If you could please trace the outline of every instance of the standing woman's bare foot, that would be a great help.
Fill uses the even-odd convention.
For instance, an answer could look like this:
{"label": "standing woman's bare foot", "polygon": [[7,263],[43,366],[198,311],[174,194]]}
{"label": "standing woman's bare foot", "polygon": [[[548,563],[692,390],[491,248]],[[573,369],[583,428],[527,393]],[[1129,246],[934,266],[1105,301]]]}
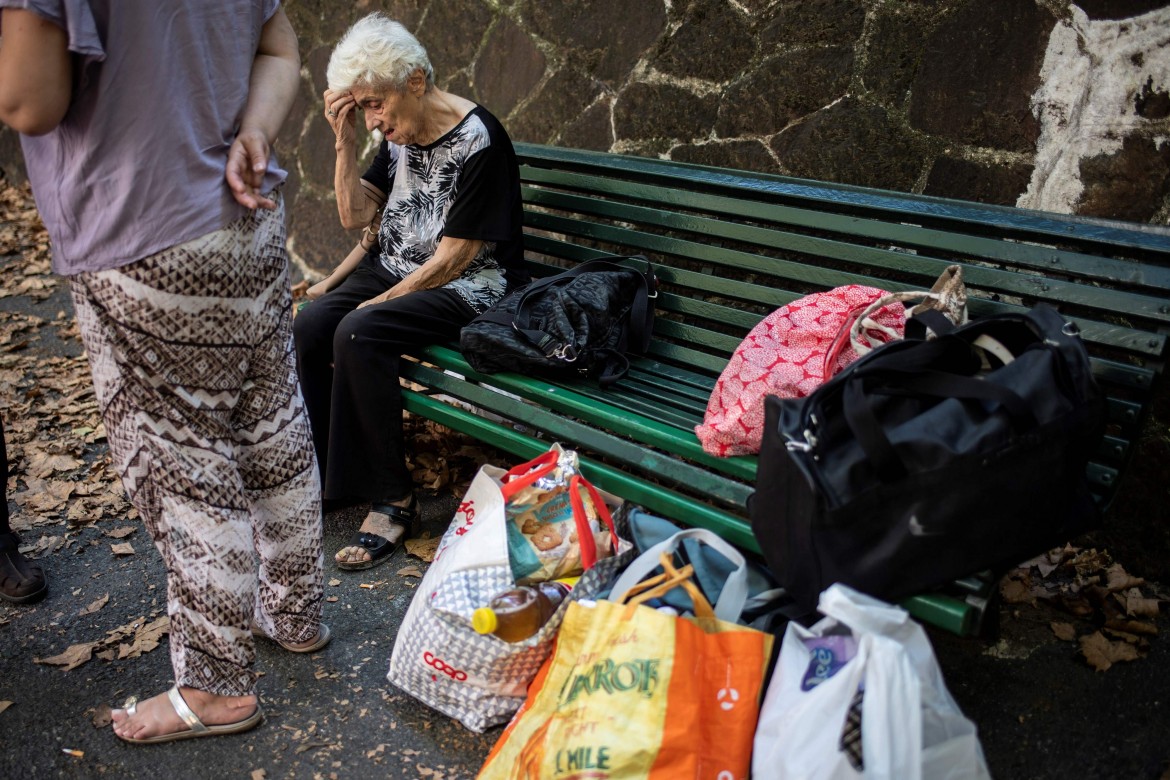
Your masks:
{"label": "standing woman's bare foot", "polygon": [[125,741],[135,743],[159,743],[202,736],[210,736],[243,732],[255,727],[263,720],[257,696],[222,696],[187,687],[176,686],[168,691],[141,702],[130,700],[126,708],[112,710],[113,728],[116,735]]}

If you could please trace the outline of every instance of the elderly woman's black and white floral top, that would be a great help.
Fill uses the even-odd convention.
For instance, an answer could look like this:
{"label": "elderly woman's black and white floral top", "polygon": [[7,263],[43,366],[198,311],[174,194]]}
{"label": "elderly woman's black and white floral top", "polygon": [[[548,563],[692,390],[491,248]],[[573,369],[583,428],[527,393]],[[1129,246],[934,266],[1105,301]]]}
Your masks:
{"label": "elderly woman's black and white floral top", "polygon": [[428,146],[382,144],[377,156],[362,178],[388,196],[379,230],[380,258],[385,269],[403,278],[432,257],[443,235],[485,242],[481,250],[459,277],[445,285],[455,290],[478,313],[494,304],[505,293],[505,278],[514,285],[526,280],[522,262],[522,224],[518,168],[512,144],[501,124],[485,109],[477,105],[454,129]]}

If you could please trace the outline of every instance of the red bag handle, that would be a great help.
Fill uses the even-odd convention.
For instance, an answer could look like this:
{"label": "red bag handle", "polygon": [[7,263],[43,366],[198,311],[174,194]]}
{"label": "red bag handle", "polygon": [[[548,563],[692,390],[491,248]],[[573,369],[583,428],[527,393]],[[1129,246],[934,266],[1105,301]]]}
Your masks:
{"label": "red bag handle", "polygon": [[502,485],[501,490],[505,500],[509,500],[520,490],[531,485],[538,479],[548,474],[555,469],[558,457],[557,451],[549,450],[536,458],[514,467],[506,472],[501,478]]}
{"label": "red bag handle", "polygon": [[845,320],[839,329],[829,349],[825,355],[822,369],[823,383],[832,378],[836,362],[847,346],[851,346],[850,333],[853,322],[862,314],[869,304],[867,303],[853,307],[847,314]]}
{"label": "red bag handle", "polygon": [[611,514],[606,504],[595,487],[580,475],[574,474],[570,480],[570,500],[580,546],[582,566],[586,570],[592,568],[597,560],[596,542],[589,524],[580,490],[582,486],[588,491],[599,516],[610,531],[613,548],[616,554],[618,548],[619,540]]}

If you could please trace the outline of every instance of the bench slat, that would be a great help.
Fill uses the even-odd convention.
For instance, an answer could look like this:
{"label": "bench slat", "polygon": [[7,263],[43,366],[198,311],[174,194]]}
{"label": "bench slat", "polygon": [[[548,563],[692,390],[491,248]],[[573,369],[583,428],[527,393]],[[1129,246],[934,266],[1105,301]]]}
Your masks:
{"label": "bench slat", "polygon": [[[457,350],[442,346],[433,346],[420,353],[425,359],[447,370],[539,403],[574,418],[637,437],[641,441],[676,455],[682,455],[745,482],[753,482],[755,475],[755,458],[716,458],[705,453],[689,425],[664,425],[653,417],[634,414],[613,392],[604,391],[589,382],[568,383],[507,373],[484,375],[474,371]],[[513,409],[511,414],[495,396],[478,396],[487,402],[486,408],[524,422],[525,418]],[[430,377],[427,384],[449,392],[453,389],[462,393],[462,388],[438,377],[426,375]],[[422,372],[412,371],[411,376],[425,376]],[[520,411],[531,413],[532,409],[528,408]]]}
{"label": "bench slat", "polygon": [[[969,255],[1049,272],[1056,271],[1102,280],[1170,290],[1170,269],[1066,250],[1051,245],[1033,244],[974,235],[963,235],[904,223],[893,224],[884,221],[751,201],[625,181],[621,179],[524,167],[521,177],[530,183],[632,201],[647,201],[738,220],[749,220],[854,236],[870,241],[892,241],[914,249]],[[524,189],[524,201],[544,206],[621,217],[620,206],[605,208],[567,200],[561,193],[527,185]],[[732,237],[733,229],[720,221],[707,219],[703,224],[716,223],[714,235]],[[698,223],[686,223],[687,215],[680,215],[674,227],[701,232]]]}
{"label": "bench slat", "polygon": [[[499,374],[490,379],[476,373],[459,360],[450,368],[467,377],[489,381],[495,386],[518,395],[542,398],[543,406],[529,405],[418,364],[403,362],[402,376],[512,419],[536,426],[557,439],[594,452],[604,452],[607,456],[636,470],[723,502],[729,508],[743,508],[753,487],[694,466],[688,461],[723,468],[724,464],[702,453],[693,436],[685,437],[677,428],[661,426],[633,414],[617,421],[613,407],[597,409],[587,400],[566,389],[512,374]],[[665,457],[656,451],[565,416],[582,414],[579,419],[612,426],[620,425],[627,435],[675,454],[694,455],[686,461]],[[438,360],[452,355],[440,355],[428,349],[424,358]]]}
{"label": "bench slat", "polygon": [[[910,287],[927,288],[953,260],[908,254],[895,248],[876,248],[849,243],[831,238],[804,235],[690,215],[681,215],[641,206],[550,192],[533,191],[525,198],[534,203],[582,215],[607,218],[668,229],[673,235],[684,232],[712,238],[722,238],[771,249],[803,253],[861,265],[920,275],[922,282]],[[1124,304],[1128,313],[1170,323],[1170,312],[1163,299],[1123,291],[1118,293],[1095,285],[1082,290],[1082,286],[1044,276],[1030,275],[973,265],[965,267],[964,280],[969,286],[1004,294],[1030,296],[1040,300],[1054,300],[1093,307],[1111,313]],[[976,240],[972,239],[957,250],[963,259],[988,259],[979,253]],[[1050,259],[1042,265],[1048,271],[1063,270],[1070,259],[1054,264]],[[1126,274],[1132,275],[1133,263]]]}
{"label": "bench slat", "polygon": [[896,224],[918,218],[924,224],[977,234],[1046,236],[1054,242],[1078,241],[1106,254],[1122,247],[1149,253],[1170,254],[1170,232],[1149,226],[1114,223],[1000,206],[973,203],[825,182],[816,182],[763,173],[714,169],[704,166],[623,155],[617,155],[520,143],[515,146],[521,165],[589,173],[606,172],[610,175],[691,191],[715,192],[747,200],[762,200],[780,205],[798,203],[828,213],[872,213]]}

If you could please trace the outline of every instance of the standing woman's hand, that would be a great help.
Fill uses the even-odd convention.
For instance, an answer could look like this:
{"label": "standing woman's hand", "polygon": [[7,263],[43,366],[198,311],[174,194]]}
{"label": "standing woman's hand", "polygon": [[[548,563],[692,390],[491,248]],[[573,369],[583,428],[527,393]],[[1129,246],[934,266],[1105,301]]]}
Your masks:
{"label": "standing woman's hand", "polygon": [[352,148],[356,141],[356,102],[350,92],[327,90],[323,94],[325,116],[335,134],[335,148],[339,150],[346,148]]}
{"label": "standing woman's hand", "polygon": [[277,208],[274,199],[260,194],[270,154],[268,142],[262,132],[252,130],[241,132],[231,145],[225,170],[225,178],[235,200],[241,205],[250,209],[262,208],[271,210]]}

